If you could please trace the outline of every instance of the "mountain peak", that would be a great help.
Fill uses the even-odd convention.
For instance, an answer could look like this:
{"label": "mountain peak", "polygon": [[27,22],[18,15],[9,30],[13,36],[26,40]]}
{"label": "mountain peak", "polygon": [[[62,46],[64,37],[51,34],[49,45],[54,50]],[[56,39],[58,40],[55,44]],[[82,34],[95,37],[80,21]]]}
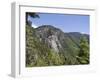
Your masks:
{"label": "mountain peak", "polygon": [[37,28],[38,30],[41,29],[39,30],[43,29],[56,31],[61,31],[62,32],[60,29],[55,27],[56,26],[48,25],[42,25]]}
{"label": "mountain peak", "polygon": [[50,25],[42,25],[37,28],[40,28],[42,27],[47,28],[56,28],[54,26]]}

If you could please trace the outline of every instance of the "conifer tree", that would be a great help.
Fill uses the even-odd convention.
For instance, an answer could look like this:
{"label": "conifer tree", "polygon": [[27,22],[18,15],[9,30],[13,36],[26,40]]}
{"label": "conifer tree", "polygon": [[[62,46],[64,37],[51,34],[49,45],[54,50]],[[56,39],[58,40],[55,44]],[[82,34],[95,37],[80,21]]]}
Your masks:
{"label": "conifer tree", "polygon": [[79,52],[77,58],[80,64],[89,64],[89,44],[86,38],[87,37],[82,36],[80,40]]}

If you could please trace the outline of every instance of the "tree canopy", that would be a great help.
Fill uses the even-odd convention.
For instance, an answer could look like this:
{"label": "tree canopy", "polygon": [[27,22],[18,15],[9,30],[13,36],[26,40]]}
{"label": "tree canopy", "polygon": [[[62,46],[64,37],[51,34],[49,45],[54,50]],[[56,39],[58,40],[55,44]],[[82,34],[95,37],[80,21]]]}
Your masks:
{"label": "tree canopy", "polygon": [[33,23],[27,19],[30,17],[33,18],[40,18],[38,14],[36,13],[30,12],[26,12],[26,23],[27,25],[31,25]]}

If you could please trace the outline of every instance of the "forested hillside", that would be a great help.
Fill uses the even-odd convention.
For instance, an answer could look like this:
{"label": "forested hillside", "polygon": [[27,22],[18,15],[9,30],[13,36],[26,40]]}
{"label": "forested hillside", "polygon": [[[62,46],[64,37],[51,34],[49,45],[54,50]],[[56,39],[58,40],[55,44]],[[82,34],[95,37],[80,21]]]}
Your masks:
{"label": "forested hillside", "polygon": [[44,25],[37,27],[39,28],[34,28],[29,25],[26,25],[26,67],[44,66],[67,65],[74,65],[85,64],[89,64],[89,35],[87,34],[82,34],[78,32],[74,32],[68,33],[66,31],[66,33],[59,29],[51,25]]}

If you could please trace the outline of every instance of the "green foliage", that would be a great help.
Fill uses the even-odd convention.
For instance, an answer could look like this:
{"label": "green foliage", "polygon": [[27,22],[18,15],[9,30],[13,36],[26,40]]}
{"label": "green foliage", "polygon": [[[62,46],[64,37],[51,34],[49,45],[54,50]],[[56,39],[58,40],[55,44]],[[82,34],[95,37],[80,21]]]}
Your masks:
{"label": "green foliage", "polygon": [[[76,45],[76,43],[72,42],[74,41],[68,37],[67,37],[61,41],[61,42],[63,49],[61,49],[59,53],[56,52],[45,43],[45,41],[41,41],[39,37],[37,37],[36,29],[30,26],[31,25],[26,25],[26,67],[42,66],[52,66],[57,65],[55,66],[62,65],[69,65],[84,64],[88,64],[89,62],[89,44],[86,38],[82,36],[80,40],[80,43],[78,43],[79,46]],[[49,36],[53,34],[54,33],[53,30],[49,30],[47,34],[49,34]],[[43,34],[41,37],[42,39]]]}
{"label": "green foliage", "polygon": [[78,53],[78,47],[77,46],[70,38],[66,37],[65,41],[64,39],[64,45],[63,43],[64,51],[63,49],[62,53],[64,56],[66,66],[67,65],[72,65],[79,64],[78,59],[77,61],[76,57]]}
{"label": "green foliage", "polygon": [[79,53],[77,57],[77,58],[81,65],[82,64],[89,64],[89,45],[87,39],[84,37],[83,36],[80,40],[80,44]]}
{"label": "green foliage", "polygon": [[47,61],[48,60],[49,65],[59,65],[63,64],[63,63],[61,59],[60,55],[51,49],[51,50],[48,54],[47,59],[48,57]]}
{"label": "green foliage", "polygon": [[38,14],[36,13],[30,12],[26,12],[26,24],[30,26],[31,26],[32,22],[30,21],[28,21],[28,17],[35,18],[40,18]]}

